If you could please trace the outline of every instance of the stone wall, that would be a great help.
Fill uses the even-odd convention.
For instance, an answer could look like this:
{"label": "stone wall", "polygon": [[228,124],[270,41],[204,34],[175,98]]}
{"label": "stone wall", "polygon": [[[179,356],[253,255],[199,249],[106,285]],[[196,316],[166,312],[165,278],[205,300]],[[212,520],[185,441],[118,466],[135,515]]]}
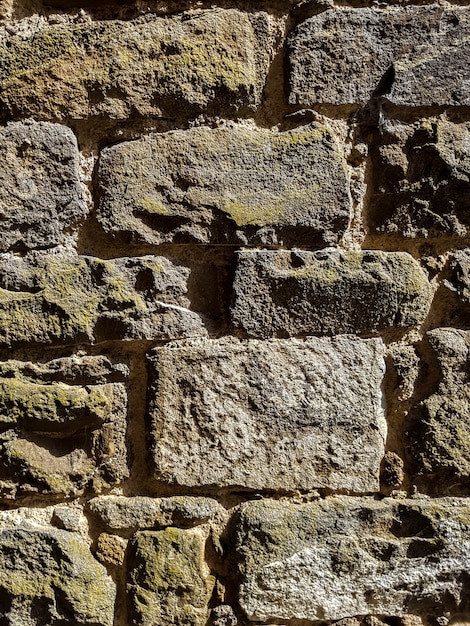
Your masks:
{"label": "stone wall", "polygon": [[303,0],[123,0],[110,3],[82,0],[1,0],[0,11],[0,626],[228,626],[337,624],[341,626],[442,626],[470,624],[470,10],[464,3]]}

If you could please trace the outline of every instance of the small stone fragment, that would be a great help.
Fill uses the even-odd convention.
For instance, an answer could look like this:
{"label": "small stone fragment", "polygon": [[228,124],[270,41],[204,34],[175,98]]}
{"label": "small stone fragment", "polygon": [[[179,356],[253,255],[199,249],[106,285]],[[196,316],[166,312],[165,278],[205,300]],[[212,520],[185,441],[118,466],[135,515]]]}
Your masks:
{"label": "small stone fragment", "polygon": [[439,328],[426,333],[439,368],[440,379],[434,392],[413,410],[409,418],[410,456],[418,475],[428,479],[426,485],[433,491],[437,490],[441,493],[452,493],[454,483],[460,488],[470,487],[470,437],[468,425],[470,421],[470,332],[449,328]]}
{"label": "small stone fragment", "polygon": [[167,242],[182,243],[278,243],[302,245],[324,245],[338,242],[350,222],[351,202],[346,164],[332,133],[327,127],[314,123],[290,132],[277,132],[240,124],[231,124],[221,128],[200,127],[146,136],[139,140],[116,145],[101,151],[99,174],[100,200],[96,216],[107,232],[125,234],[152,244]]}
{"label": "small stone fragment", "polygon": [[205,538],[200,534],[175,528],[154,532],[150,531],[138,532],[130,541],[128,559],[128,588],[132,609],[132,623],[136,626],[170,625],[185,626],[205,626],[209,614],[208,605],[214,583],[204,559]]}
{"label": "small stone fragment", "polygon": [[321,622],[371,615],[402,617],[408,614],[420,616],[426,624],[433,619],[458,613],[460,607],[468,606],[469,589],[464,583],[470,563],[470,523],[467,500],[462,499],[406,500],[336,497],[302,505],[267,500],[245,503],[241,507],[233,538],[240,579],[239,599],[248,619],[258,622],[281,620]]}
{"label": "small stone fragment", "polygon": [[455,251],[449,260],[449,276],[445,283],[447,287],[456,292],[459,302],[467,308],[470,303],[470,249],[468,248]]}
{"label": "small stone fragment", "polygon": [[375,133],[370,152],[373,166],[373,172],[369,205],[369,227],[376,233],[398,234],[410,238],[437,238],[450,235],[463,237],[470,232],[470,128],[469,122],[453,123],[443,118],[429,118],[413,124],[407,124],[391,120],[385,120],[379,132]]}
{"label": "small stone fragment", "polygon": [[0,607],[2,622],[6,626],[35,626],[39,624],[72,623],[77,626],[112,626],[114,619],[115,586],[104,567],[94,559],[87,545],[79,535],[51,528],[42,528],[26,523],[9,528],[4,526],[0,531]]}
{"label": "small stone fragment", "polygon": [[153,498],[141,496],[130,497],[120,496],[101,496],[91,500],[88,505],[91,513],[99,518],[101,523],[105,525],[110,531],[131,532],[140,529],[157,529],[169,526],[176,526],[188,528],[202,524],[215,519],[224,519],[226,515],[225,510],[217,501],[210,498],[185,496],[176,496],[165,498]]}
{"label": "small stone fragment", "polygon": [[83,515],[81,510],[73,506],[59,505],[54,508],[51,524],[59,528],[72,532],[80,532],[83,525]]}
{"label": "small stone fragment", "polygon": [[315,252],[272,250],[243,250],[238,253],[238,263],[234,281],[231,314],[234,327],[245,331],[249,336],[265,338],[275,336],[283,337],[316,333],[334,334],[347,333],[361,333],[392,327],[404,328],[423,323],[430,305],[431,289],[426,276],[416,261],[408,253],[375,251],[349,252],[333,248]]}
{"label": "small stone fragment", "polygon": [[288,51],[290,68],[289,81],[289,103],[307,106],[327,103],[336,105],[365,104],[374,97],[383,97],[396,105],[413,106],[468,106],[470,102],[468,83],[470,79],[469,58],[470,17],[466,8],[446,7],[435,4],[428,6],[389,6],[385,9],[335,7],[319,13],[299,24],[289,38]]}
{"label": "small stone fragment", "polygon": [[238,621],[234,612],[231,606],[227,605],[219,605],[212,610],[212,622],[213,626],[237,626]]}
{"label": "small stone fragment", "polygon": [[334,338],[309,338],[305,340],[240,341],[231,337],[218,340],[176,342],[150,352],[149,423],[155,478],[170,484],[197,487],[225,486],[282,490],[326,488],[368,492],[377,490],[380,461],[383,455],[386,426],[382,410],[383,344],[378,339],[363,340],[352,337],[341,336]]}
{"label": "small stone fragment", "polygon": [[163,116],[174,118],[175,114],[192,117],[202,112],[225,110],[235,111],[243,107],[254,109],[259,104],[269,64],[274,52],[276,24],[265,12],[251,14],[233,9],[218,8],[177,14],[169,18],[150,17],[144,20],[105,20],[74,24],[64,23],[38,27],[30,36],[14,35],[0,40],[0,101],[2,108],[10,114],[57,120],[87,119],[93,116],[115,119],[127,119],[131,116]]}
{"label": "small stone fragment", "polygon": [[[16,361],[0,363],[0,453],[2,460],[0,471],[0,496],[7,497],[29,493],[76,495],[92,484],[97,492],[121,481],[128,476],[126,442],[126,411],[127,400],[125,386],[121,383],[94,384],[84,378],[77,384],[67,384],[59,380],[47,381],[48,362],[38,365]],[[83,378],[92,358],[86,356],[80,368],[80,357],[69,358],[81,370]],[[67,521],[57,508],[55,515],[56,520],[62,519],[61,527],[76,530],[72,521]],[[51,371],[56,374],[56,362],[52,361]],[[65,364],[66,358],[61,361],[65,370],[69,369]],[[41,374],[39,381],[35,375],[38,370]]]}
{"label": "small stone fragment", "polygon": [[98,538],[97,543],[96,556],[103,564],[113,566],[119,566],[124,563],[126,547],[127,547],[127,541],[119,536],[113,535],[106,533],[101,533]]}
{"label": "small stone fragment", "polygon": [[4,165],[0,170],[0,252],[12,251],[23,252],[29,249],[48,248],[64,243],[66,239],[88,212],[80,180],[78,147],[76,139],[71,130],[61,125],[42,122],[27,121],[10,123],[0,129],[0,162]]}
{"label": "small stone fragment", "polygon": [[149,256],[103,260],[94,257],[80,256],[61,248],[48,255],[30,253],[23,258],[8,254],[0,255],[0,344],[39,343],[142,339],[164,339],[207,334],[206,325],[210,321],[204,314],[190,310],[190,301],[187,295],[191,269],[161,257]]}

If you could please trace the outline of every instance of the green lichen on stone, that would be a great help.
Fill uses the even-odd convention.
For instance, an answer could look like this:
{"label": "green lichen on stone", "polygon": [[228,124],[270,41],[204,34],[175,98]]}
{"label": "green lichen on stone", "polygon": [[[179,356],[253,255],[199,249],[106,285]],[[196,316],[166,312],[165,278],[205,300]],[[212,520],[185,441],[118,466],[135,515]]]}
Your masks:
{"label": "green lichen on stone", "polygon": [[47,423],[66,423],[85,416],[89,419],[94,418],[101,421],[105,418],[111,402],[100,387],[96,387],[90,390],[83,387],[71,386],[60,383],[45,385],[14,379],[0,379],[0,423],[17,423],[28,424],[31,420],[35,422],[42,422],[45,427]]}
{"label": "green lichen on stone", "polygon": [[156,532],[146,531],[137,533],[131,542],[129,580],[129,589],[132,599],[134,624],[146,626],[157,623],[164,625],[171,624],[202,626],[207,622],[207,604],[209,600],[213,582],[204,563],[204,541],[201,536],[190,534],[186,531],[172,527]]}
{"label": "green lichen on stone", "polygon": [[149,196],[145,196],[137,200],[136,205],[138,210],[149,214],[162,215],[166,215],[170,213],[170,210],[164,206],[162,202],[153,198]]}

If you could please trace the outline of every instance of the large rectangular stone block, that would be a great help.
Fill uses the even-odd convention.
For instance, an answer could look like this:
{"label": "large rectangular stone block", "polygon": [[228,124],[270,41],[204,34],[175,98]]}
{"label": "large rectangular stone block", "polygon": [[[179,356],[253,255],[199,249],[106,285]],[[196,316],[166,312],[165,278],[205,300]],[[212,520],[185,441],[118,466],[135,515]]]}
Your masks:
{"label": "large rectangular stone block", "polygon": [[444,499],[436,500],[401,500],[337,497],[302,505],[267,500],[242,504],[235,530],[234,544],[240,577],[239,597],[241,606],[250,620],[264,623],[271,620],[321,622],[371,614],[398,617],[408,614],[422,617],[424,623],[433,623],[436,618],[449,618],[468,609],[469,598],[468,579],[470,540],[469,500]]}
{"label": "large rectangular stone block", "polygon": [[297,245],[321,245],[338,242],[350,222],[351,202],[346,162],[331,131],[325,126],[315,123],[289,132],[276,132],[247,125],[233,124],[214,129],[204,127],[147,136],[137,141],[122,143],[101,151],[99,171],[100,201],[96,216],[107,232],[122,233],[152,244],[167,242],[184,243],[253,243]]}
{"label": "large rectangular stone block", "polygon": [[150,256],[104,260],[93,257],[77,255],[67,250],[60,249],[48,254],[31,254],[21,258],[10,254],[0,255],[0,344],[11,345],[28,342],[37,343],[75,343],[79,341],[90,342],[119,339],[173,339],[187,336],[207,334],[206,326],[211,323],[205,313],[193,311],[187,296],[189,279],[193,276],[192,268],[171,261],[163,257]]}
{"label": "large rectangular stone block", "polygon": [[431,290],[426,276],[416,261],[408,253],[371,251],[349,252],[331,248],[316,252],[269,250],[243,250],[239,252],[234,282],[231,315],[234,326],[254,337],[290,336],[322,333],[331,334],[368,332],[389,327],[407,327],[424,322],[430,304]]}
{"label": "large rectangular stone block", "polygon": [[341,105],[364,104],[375,96],[383,96],[396,105],[415,106],[445,105],[466,106],[470,105],[470,65],[470,14],[466,8],[447,8],[437,5],[425,6],[400,6],[383,9],[355,8],[328,9],[300,23],[295,29],[289,40],[289,103],[307,106],[322,103]]}
{"label": "large rectangular stone block", "polygon": [[232,9],[201,10],[163,18],[156,17],[133,21],[106,20],[79,24],[40,25],[31,35],[4,36],[0,42],[0,103],[11,114],[59,120],[84,119],[94,115],[123,120],[135,115],[193,116],[207,109],[213,112],[256,107],[259,103],[273,48],[276,29],[274,21],[265,12],[250,14]]}
{"label": "large rectangular stone block", "polygon": [[370,150],[372,169],[368,220],[370,229],[376,233],[399,234],[412,238],[423,238],[468,235],[470,226],[470,126],[469,122],[453,123],[443,117],[426,119],[413,124],[406,124],[393,120],[385,121],[380,132],[375,134]]}
{"label": "large rectangular stone block", "polygon": [[124,366],[115,366],[105,357],[74,357],[60,359],[42,364],[14,361],[0,362],[0,452],[2,460],[0,471],[0,496],[9,498],[30,493],[67,496],[76,495],[91,487],[97,492],[123,481],[128,475],[126,441],[127,413],[127,395],[123,381],[127,372]]}
{"label": "large rectangular stone block", "polygon": [[29,249],[48,248],[65,242],[68,235],[73,233],[81,219],[85,217],[88,211],[84,195],[84,188],[80,185],[79,154],[76,138],[70,129],[57,124],[27,121],[12,123],[0,128],[0,160],[3,165],[0,171],[0,252],[11,250],[23,252]]}
{"label": "large rectangular stone block", "polygon": [[377,491],[379,484],[379,467],[383,455],[386,426],[382,408],[383,346],[379,339],[364,340],[343,336],[332,339],[312,338],[305,340],[241,341],[231,338],[216,340],[176,342],[150,352],[149,423],[155,478],[170,484],[197,487],[224,486],[282,490],[325,488],[353,490],[359,492]]}

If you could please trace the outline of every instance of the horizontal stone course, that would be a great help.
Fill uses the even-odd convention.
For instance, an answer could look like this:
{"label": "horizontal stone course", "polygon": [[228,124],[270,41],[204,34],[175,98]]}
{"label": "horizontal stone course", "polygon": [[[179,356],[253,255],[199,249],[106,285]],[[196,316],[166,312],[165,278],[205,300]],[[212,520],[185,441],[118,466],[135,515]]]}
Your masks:
{"label": "horizontal stone course", "polygon": [[192,487],[237,487],[284,490],[323,488],[373,492],[379,487],[379,469],[384,450],[386,427],[382,408],[383,346],[381,340],[342,336],[333,339],[311,338],[305,341],[241,341],[231,338],[202,342],[197,340],[169,344],[150,353],[149,405],[148,418],[155,478],[168,484]]}
{"label": "horizontal stone course", "polygon": [[425,273],[409,254],[400,252],[392,253],[377,251],[346,251],[331,248],[315,252],[272,250],[241,250],[238,254],[238,261],[233,286],[231,317],[234,327],[245,332],[250,336],[263,338],[315,334],[363,333],[391,327],[406,328],[423,322],[430,306],[431,289]]}
{"label": "horizontal stone course", "polygon": [[240,578],[239,597],[241,606],[249,620],[262,623],[273,620],[306,620],[315,623],[371,614],[399,617],[408,614],[422,617],[425,623],[433,618],[465,611],[468,604],[468,589],[465,584],[469,565],[470,525],[467,500],[453,499],[417,499],[410,500],[337,497],[301,505],[284,502],[265,500],[243,504],[233,534],[234,550]]}
{"label": "horizontal stone course", "polygon": [[146,136],[137,141],[120,143],[101,152],[98,178],[100,198],[97,217],[106,232],[127,234],[133,238],[150,243],[277,243],[316,246],[338,242],[349,224],[351,212],[351,202],[346,162],[332,132],[324,125],[314,123],[288,132],[276,132],[247,125],[233,124],[214,129],[203,127]]}
{"label": "horizontal stone course", "polygon": [[187,294],[191,269],[162,257],[148,256],[133,258],[125,257],[107,260],[78,255],[66,249],[58,249],[49,254],[31,254],[21,257],[6,254],[0,256],[0,344],[13,345],[26,342],[43,344],[89,342],[118,339],[173,339],[187,336],[207,334],[206,323],[211,323],[205,316],[189,309],[190,304]]}
{"label": "horizontal stone course", "polygon": [[259,103],[272,52],[276,27],[265,13],[249,14],[232,9],[214,9],[162,18],[128,21],[113,20],[73,24],[68,23],[44,26],[28,36],[18,35],[5,36],[0,43],[0,102],[10,114],[58,120],[85,119],[95,116],[114,119],[128,119],[130,115],[194,116],[209,108],[216,111],[228,109],[255,108]]}
{"label": "horizontal stone course", "polygon": [[288,55],[290,68],[289,77],[289,103],[306,106],[324,103],[337,105],[364,104],[373,98],[382,96],[394,104],[408,106],[468,106],[470,102],[468,86],[470,79],[468,61],[470,57],[470,18],[466,8],[444,8],[436,4],[427,6],[389,7],[385,9],[344,7],[328,9],[300,23],[289,38]]}

